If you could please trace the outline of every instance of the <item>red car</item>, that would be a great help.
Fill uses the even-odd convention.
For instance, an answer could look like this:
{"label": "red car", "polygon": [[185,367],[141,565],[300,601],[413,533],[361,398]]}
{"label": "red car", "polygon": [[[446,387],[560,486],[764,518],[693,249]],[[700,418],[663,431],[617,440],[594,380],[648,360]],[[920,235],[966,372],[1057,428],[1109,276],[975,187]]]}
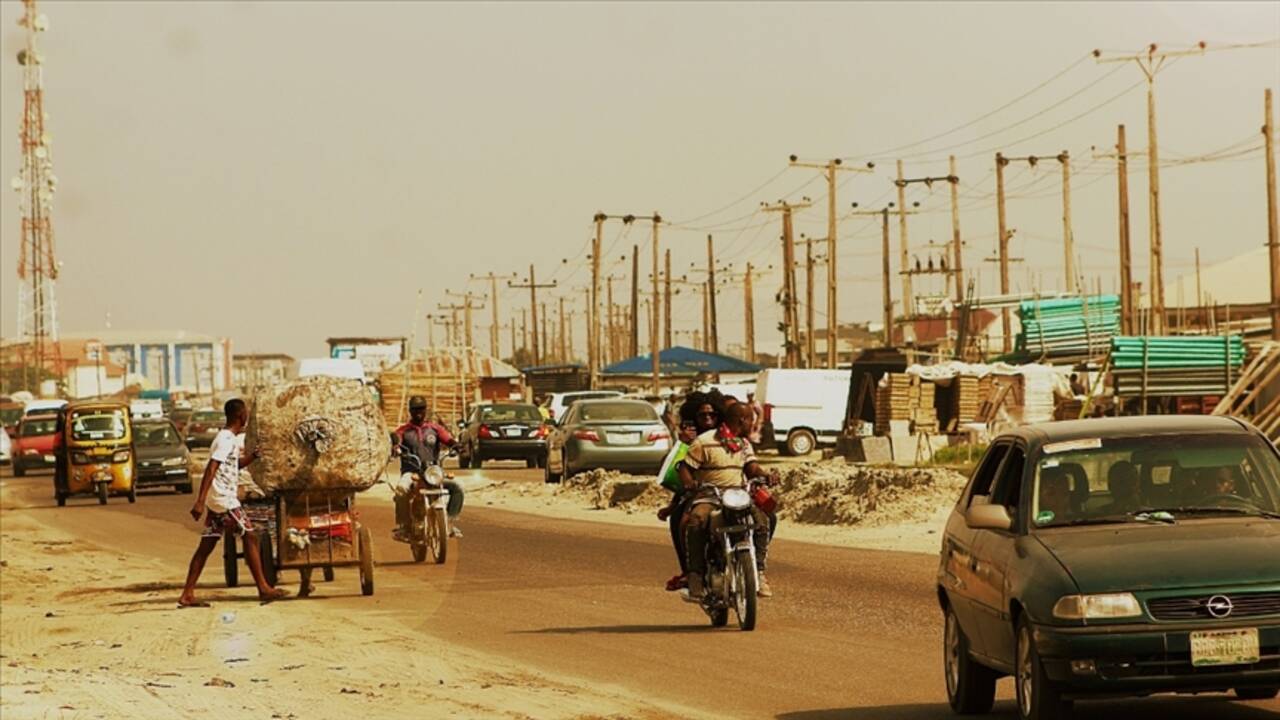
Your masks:
{"label": "red car", "polygon": [[18,424],[16,436],[12,440],[13,472],[16,477],[22,477],[28,470],[40,468],[54,468],[56,463],[56,454],[59,443],[59,439],[55,432],[57,424],[57,415],[50,414],[23,418]]}

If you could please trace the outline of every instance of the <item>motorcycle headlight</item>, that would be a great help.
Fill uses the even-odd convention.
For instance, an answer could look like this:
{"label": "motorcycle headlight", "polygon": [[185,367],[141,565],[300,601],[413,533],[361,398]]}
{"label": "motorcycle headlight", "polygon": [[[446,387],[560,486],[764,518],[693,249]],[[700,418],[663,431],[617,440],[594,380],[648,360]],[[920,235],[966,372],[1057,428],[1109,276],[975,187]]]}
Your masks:
{"label": "motorcycle headlight", "polygon": [[128,450],[121,450],[114,453],[112,457],[112,463],[120,463],[127,462],[130,456]]}
{"label": "motorcycle headlight", "polygon": [[166,467],[176,467],[184,465],[186,461],[184,457],[173,457],[163,460],[162,465]]}
{"label": "motorcycle headlight", "polygon": [[430,484],[436,486],[442,485],[445,479],[444,469],[437,465],[433,465],[426,470],[425,477],[426,481]]}
{"label": "motorcycle headlight", "polygon": [[721,500],[723,505],[726,509],[738,511],[747,509],[751,504],[751,498],[749,494],[745,489],[739,488],[731,488],[723,491]]}
{"label": "motorcycle headlight", "polygon": [[88,464],[89,462],[88,456],[84,453],[80,452],[75,452],[72,456],[73,463],[78,464]]}
{"label": "motorcycle headlight", "polygon": [[1091,595],[1070,595],[1062,597],[1053,608],[1053,616],[1060,619],[1075,620],[1127,618],[1141,616],[1143,612],[1138,601],[1132,593],[1111,593]]}

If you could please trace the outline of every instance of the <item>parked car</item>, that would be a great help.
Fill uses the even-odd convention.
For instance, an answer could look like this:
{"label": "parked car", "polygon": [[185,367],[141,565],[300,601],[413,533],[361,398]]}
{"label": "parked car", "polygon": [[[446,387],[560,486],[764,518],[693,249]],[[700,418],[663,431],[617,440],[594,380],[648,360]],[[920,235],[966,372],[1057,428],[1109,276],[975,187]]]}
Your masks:
{"label": "parked car", "polygon": [[213,440],[225,424],[225,413],[207,407],[206,409],[194,410],[184,430],[185,442],[186,446],[190,449],[210,447]]}
{"label": "parked car", "polygon": [[636,400],[611,399],[607,400],[579,400],[571,405],[549,436],[545,478],[546,482],[555,482],[585,470],[600,468],[642,474],[657,474],[671,446],[671,437],[667,428],[649,402]]}
{"label": "parked car", "polygon": [[757,399],[764,408],[762,439],[765,446],[777,445],[780,451],[789,455],[805,455],[811,452],[820,444],[835,444],[843,428],[848,410],[850,373],[846,370],[800,369],[768,369],[760,372],[756,385]]}
{"label": "parked car", "polygon": [[17,402],[4,402],[0,404],[0,428],[2,428],[12,435],[16,433],[16,429],[18,422],[24,414],[24,404]]}
{"label": "parked car", "polygon": [[28,416],[56,414],[68,405],[68,401],[60,399],[39,399],[28,402],[24,407],[23,416]]}
{"label": "parked car", "polygon": [[193,490],[189,466],[190,455],[182,436],[172,422],[163,419],[155,420],[135,420],[133,424],[134,443],[137,457],[137,473],[136,484],[140,489],[172,486],[176,491],[190,494]]}
{"label": "parked car", "polygon": [[194,411],[189,407],[184,408],[180,406],[176,406],[169,414],[169,418],[173,423],[179,433],[185,433],[185,429]]}
{"label": "parked car", "polygon": [[584,400],[619,398],[623,396],[622,392],[614,391],[579,391],[550,393],[541,405],[548,413],[549,419],[556,420],[564,416],[564,412],[573,404],[579,401]]}
{"label": "parked car", "polygon": [[12,459],[12,446],[10,437],[7,430],[0,425],[0,465],[9,464]]}
{"label": "parked car", "polygon": [[13,472],[16,477],[23,477],[27,471],[39,468],[52,468],[56,466],[57,430],[57,413],[45,414],[26,417],[19,422],[17,436],[12,440]]}
{"label": "parked car", "polygon": [[472,467],[479,468],[484,460],[524,460],[528,467],[541,466],[545,459],[547,447],[546,440],[549,428],[544,422],[537,406],[524,403],[493,403],[474,406],[459,431],[459,462],[462,468]]}
{"label": "parked car", "polygon": [[936,588],[944,619],[945,682],[951,707],[960,714],[990,711],[997,677],[1014,675],[1018,714],[1025,720],[1069,717],[1075,698],[1173,692],[1233,692],[1242,700],[1275,698],[1280,687],[1280,451],[1248,423],[1224,417],[1165,416],[1079,420],[1027,426],[1002,434],[990,445],[947,521]]}

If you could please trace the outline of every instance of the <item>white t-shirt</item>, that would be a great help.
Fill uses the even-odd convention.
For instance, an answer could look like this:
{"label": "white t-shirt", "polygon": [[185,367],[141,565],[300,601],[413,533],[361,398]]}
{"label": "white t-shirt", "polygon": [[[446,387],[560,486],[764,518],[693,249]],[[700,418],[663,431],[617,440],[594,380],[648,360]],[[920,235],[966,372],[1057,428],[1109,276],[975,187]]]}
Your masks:
{"label": "white t-shirt", "polygon": [[244,435],[237,435],[225,427],[215,437],[211,445],[210,458],[220,463],[214,476],[209,493],[206,499],[206,507],[210,510],[221,513],[240,507],[237,493],[240,471],[239,460],[244,448]]}

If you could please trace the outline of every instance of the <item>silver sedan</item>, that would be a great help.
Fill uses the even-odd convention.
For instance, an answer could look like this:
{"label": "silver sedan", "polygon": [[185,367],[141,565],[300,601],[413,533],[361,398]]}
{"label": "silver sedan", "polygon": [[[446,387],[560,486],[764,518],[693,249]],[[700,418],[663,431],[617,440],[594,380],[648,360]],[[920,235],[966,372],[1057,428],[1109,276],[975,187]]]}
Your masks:
{"label": "silver sedan", "polygon": [[607,469],[639,474],[656,474],[672,446],[671,434],[650,403],[638,400],[609,399],[605,400],[586,400],[575,403],[565,414],[549,438],[545,478],[547,482],[559,482],[561,478],[592,469]]}

